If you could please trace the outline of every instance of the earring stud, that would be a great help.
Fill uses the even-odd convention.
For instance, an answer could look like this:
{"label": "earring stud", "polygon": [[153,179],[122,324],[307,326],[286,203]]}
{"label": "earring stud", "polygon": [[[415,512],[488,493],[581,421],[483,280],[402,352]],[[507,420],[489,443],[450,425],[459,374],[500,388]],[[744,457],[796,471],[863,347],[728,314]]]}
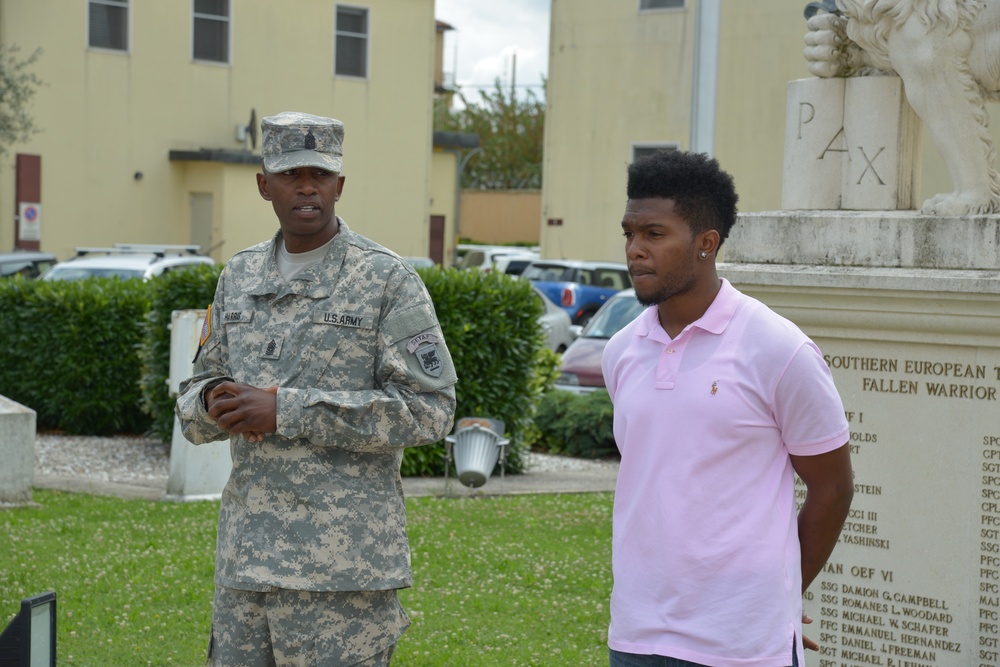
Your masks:
{"label": "earring stud", "polygon": [[701,252],[700,253],[700,257],[703,259],[707,258],[708,254],[707,252],[703,251]]}

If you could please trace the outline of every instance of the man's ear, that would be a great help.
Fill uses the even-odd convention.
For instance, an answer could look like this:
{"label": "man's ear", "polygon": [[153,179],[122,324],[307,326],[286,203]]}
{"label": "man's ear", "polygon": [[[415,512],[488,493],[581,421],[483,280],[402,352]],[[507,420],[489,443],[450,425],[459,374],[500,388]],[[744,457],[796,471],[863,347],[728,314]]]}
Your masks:
{"label": "man's ear", "polygon": [[345,182],[346,178],[342,175],[338,175],[338,180],[337,191],[335,195],[335,201],[339,201],[342,195]]}
{"label": "man's ear", "polygon": [[258,188],[260,194],[263,199],[267,201],[271,201],[271,197],[268,191],[267,186],[267,182],[266,175],[262,173],[257,173],[256,176]]}
{"label": "man's ear", "polygon": [[717,230],[711,229],[699,234],[699,239],[695,239],[698,251],[711,255],[716,252],[720,244],[720,236]]}

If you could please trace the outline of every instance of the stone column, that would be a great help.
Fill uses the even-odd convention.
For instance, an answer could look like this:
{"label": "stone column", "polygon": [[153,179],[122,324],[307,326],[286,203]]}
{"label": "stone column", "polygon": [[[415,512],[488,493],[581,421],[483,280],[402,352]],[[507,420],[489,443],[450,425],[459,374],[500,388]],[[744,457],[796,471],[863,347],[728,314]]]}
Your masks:
{"label": "stone column", "polygon": [[787,97],[782,206],[786,210],[911,210],[917,208],[920,172],[921,122],[905,99],[901,79],[893,76],[795,80],[789,83]]}

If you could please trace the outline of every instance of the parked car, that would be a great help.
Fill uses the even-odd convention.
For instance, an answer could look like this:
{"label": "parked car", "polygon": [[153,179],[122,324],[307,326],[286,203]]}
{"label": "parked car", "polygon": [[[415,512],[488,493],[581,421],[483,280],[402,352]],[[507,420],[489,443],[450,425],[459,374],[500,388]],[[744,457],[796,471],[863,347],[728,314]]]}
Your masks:
{"label": "parked car", "polygon": [[202,264],[214,265],[214,259],[198,254],[200,246],[138,244],[118,244],[110,248],[76,248],[76,256],[52,267],[40,277],[44,280],[78,280],[94,277],[117,277],[122,279],[137,278],[146,280],[177,269]]}
{"label": "parked car", "polygon": [[539,320],[546,337],[546,346],[553,351],[563,353],[574,341],[573,326],[567,314],[547,297],[540,289],[533,288],[538,297],[543,303],[544,311]]}
{"label": "parked car", "polygon": [[43,272],[58,262],[57,258],[54,254],[45,252],[17,250],[9,253],[0,253],[0,278],[13,276],[19,274],[29,278],[36,278]]}
{"label": "parked car", "polygon": [[610,338],[638,316],[644,309],[636,299],[634,290],[630,288],[620,292],[606,302],[563,355],[559,376],[556,381],[555,388],[578,393],[586,393],[605,387],[601,365],[601,360],[604,348]]}
{"label": "parked car", "polygon": [[409,257],[402,257],[402,259],[415,269],[418,268],[429,268],[435,266],[435,262],[429,257],[420,257],[413,256]]}
{"label": "parked car", "polygon": [[459,269],[477,269],[487,272],[493,271],[496,263],[500,258],[510,255],[532,255],[535,260],[539,257],[537,251],[521,246],[492,246],[463,245],[459,248],[462,253],[456,265]]}
{"label": "parked car", "polygon": [[495,261],[493,269],[498,273],[502,273],[516,277],[519,277],[527,266],[539,259],[538,253],[515,253],[517,254],[499,255]]}
{"label": "parked car", "polygon": [[569,260],[538,260],[527,266],[521,275],[522,279],[530,280],[552,300],[565,310],[574,324],[584,326],[606,301],[623,289],[631,287],[631,279],[626,265],[621,263]]}

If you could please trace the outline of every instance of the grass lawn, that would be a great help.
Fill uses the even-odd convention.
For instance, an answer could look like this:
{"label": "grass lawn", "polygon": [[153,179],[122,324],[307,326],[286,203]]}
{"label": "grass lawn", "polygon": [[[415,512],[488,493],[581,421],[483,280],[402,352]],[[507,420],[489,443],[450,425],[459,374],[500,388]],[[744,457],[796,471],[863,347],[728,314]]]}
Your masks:
{"label": "grass lawn", "polygon": [[[515,496],[464,499],[418,498],[407,501],[415,587],[400,593],[413,624],[399,644],[393,666],[515,667],[522,664],[543,667],[607,665],[606,635],[610,589],[611,493]],[[20,599],[52,589],[58,593],[58,662],[60,666],[110,667],[163,666],[202,667],[204,660],[211,610],[217,502],[167,503],[90,496],[35,490],[34,499],[41,507],[0,510],[0,620],[4,628],[20,607]]]}

